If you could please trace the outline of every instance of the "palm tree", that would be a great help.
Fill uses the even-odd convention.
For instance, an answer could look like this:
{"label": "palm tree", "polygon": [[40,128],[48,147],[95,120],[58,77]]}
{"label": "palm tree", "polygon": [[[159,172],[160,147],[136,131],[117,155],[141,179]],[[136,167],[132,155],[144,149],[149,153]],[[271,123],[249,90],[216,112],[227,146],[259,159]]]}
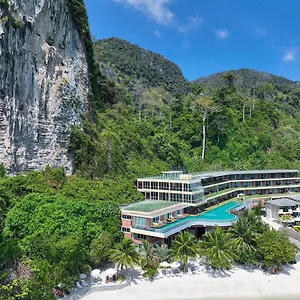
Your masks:
{"label": "palm tree", "polygon": [[116,267],[122,271],[125,266],[126,270],[129,267],[133,267],[139,263],[140,261],[140,257],[136,250],[135,246],[132,240],[127,238],[124,238],[121,243],[116,244],[115,248],[110,251],[110,260],[118,265]]}
{"label": "palm tree", "polygon": [[263,234],[265,231],[269,229],[269,227],[267,224],[263,223],[260,215],[257,215],[256,211],[254,210],[246,210],[243,215],[242,217],[245,217],[253,226],[253,230],[257,233]]}
{"label": "palm tree", "polygon": [[251,263],[255,262],[256,246],[258,235],[255,228],[256,222],[246,217],[242,216],[238,222],[234,223],[232,227],[229,229],[228,233],[232,240],[233,245],[239,261],[243,263]]}
{"label": "palm tree", "polygon": [[166,244],[164,244],[160,246],[157,245],[155,248],[155,256],[158,262],[160,263],[164,261],[167,261],[169,259],[170,255],[168,247]]}
{"label": "palm tree", "polygon": [[152,244],[147,241],[148,240],[144,240],[142,241],[141,254],[142,258],[141,259],[141,264],[143,268],[149,268],[154,267],[155,263],[156,265],[155,249]]}
{"label": "palm tree", "polygon": [[230,236],[224,232],[221,228],[216,226],[212,232],[208,232],[204,235],[200,244],[200,254],[204,257],[206,264],[211,266],[216,269],[230,269],[235,260],[236,256],[233,251],[233,245]]}
{"label": "palm tree", "polygon": [[170,252],[171,256],[176,260],[178,260],[182,263],[183,267],[183,269],[186,273],[186,270],[187,264],[190,258],[194,258],[197,256],[199,248],[198,247],[197,242],[195,238],[191,233],[184,231],[182,231],[176,238],[173,242]]}

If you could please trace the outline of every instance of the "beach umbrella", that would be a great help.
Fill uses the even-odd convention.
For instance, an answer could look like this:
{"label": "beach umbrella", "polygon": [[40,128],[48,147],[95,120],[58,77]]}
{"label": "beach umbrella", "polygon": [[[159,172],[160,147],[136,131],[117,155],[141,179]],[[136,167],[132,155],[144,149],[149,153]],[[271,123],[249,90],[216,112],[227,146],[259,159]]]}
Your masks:
{"label": "beach umbrella", "polygon": [[101,270],[99,269],[95,269],[91,271],[91,276],[95,278],[96,278],[101,274]]}
{"label": "beach umbrella", "polygon": [[117,274],[117,270],[113,268],[109,268],[111,269],[107,269],[105,272],[106,275],[110,277],[116,275]]}
{"label": "beach umbrella", "polygon": [[172,262],[170,266],[172,267],[170,268],[176,269],[180,267],[180,262],[174,261],[176,262]]}
{"label": "beach umbrella", "polygon": [[83,279],[84,279],[88,276],[85,274],[80,274],[80,278]]}
{"label": "beach umbrella", "polygon": [[164,261],[160,263],[160,266],[164,268],[166,268],[170,267],[170,264],[168,262]]}

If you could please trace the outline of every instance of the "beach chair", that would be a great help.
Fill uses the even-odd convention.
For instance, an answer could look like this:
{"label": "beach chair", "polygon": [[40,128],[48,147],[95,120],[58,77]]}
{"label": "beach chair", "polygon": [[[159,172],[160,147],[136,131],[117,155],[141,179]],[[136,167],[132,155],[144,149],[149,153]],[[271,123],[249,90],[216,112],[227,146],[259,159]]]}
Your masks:
{"label": "beach chair", "polygon": [[171,277],[170,271],[167,271],[167,275],[165,276],[170,277]]}
{"label": "beach chair", "polygon": [[82,289],[82,288],[81,284],[77,281],[76,283],[76,287],[80,289]]}
{"label": "beach chair", "polygon": [[189,275],[193,275],[192,269],[190,268],[188,268],[188,273]]}

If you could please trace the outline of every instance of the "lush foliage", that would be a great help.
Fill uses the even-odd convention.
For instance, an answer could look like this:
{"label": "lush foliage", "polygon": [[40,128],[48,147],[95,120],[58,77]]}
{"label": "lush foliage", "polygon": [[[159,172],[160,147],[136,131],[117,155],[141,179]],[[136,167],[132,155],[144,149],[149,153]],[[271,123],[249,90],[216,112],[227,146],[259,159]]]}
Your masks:
{"label": "lush foliage", "polygon": [[200,243],[200,252],[202,256],[204,256],[206,264],[214,268],[219,269],[230,269],[235,261],[235,255],[233,249],[233,244],[231,239],[229,235],[224,232],[221,228],[217,227],[212,231],[206,233]]}
{"label": "lush foliage", "polygon": [[122,271],[124,267],[126,268],[130,267],[134,267],[136,264],[137,266],[140,261],[140,257],[137,251],[134,243],[132,239],[129,239],[125,238],[113,248],[110,252],[110,260],[115,263],[116,263],[117,267]]}
{"label": "lush foliage", "polygon": [[[100,263],[108,260],[110,250],[113,245],[119,242],[122,238],[119,207],[116,201],[112,202],[96,196],[106,189],[100,182],[94,182],[75,177],[66,177],[62,168],[52,170],[48,168],[43,172],[32,172],[24,176],[7,177],[0,179],[0,203],[1,207],[0,218],[1,233],[0,238],[0,298],[9,299],[17,296],[21,299],[47,299],[51,296],[50,291],[56,284],[61,284],[65,287],[73,286],[74,282],[78,277],[80,272],[87,272],[91,266],[96,266]],[[94,183],[95,190],[91,189]]]}
{"label": "lush foliage", "polygon": [[258,243],[258,250],[261,256],[266,267],[280,267],[282,264],[287,263],[294,262],[297,251],[299,251],[290,241],[287,234],[284,232],[272,230],[268,230],[262,234],[259,238]]}
{"label": "lush foliage", "polygon": [[184,272],[185,270],[186,272],[188,262],[190,258],[191,259],[197,257],[198,251],[197,241],[196,240],[194,236],[190,233],[186,231],[182,231],[176,238],[173,242],[170,252],[171,255],[175,260],[179,260],[182,264]]}

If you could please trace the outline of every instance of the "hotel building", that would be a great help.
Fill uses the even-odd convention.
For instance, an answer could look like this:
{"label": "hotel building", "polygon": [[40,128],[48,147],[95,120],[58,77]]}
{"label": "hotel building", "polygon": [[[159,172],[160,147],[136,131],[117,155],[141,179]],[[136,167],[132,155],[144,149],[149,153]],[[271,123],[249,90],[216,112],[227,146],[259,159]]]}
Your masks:
{"label": "hotel building", "polygon": [[239,218],[229,212],[246,207],[245,203],[235,201],[222,205],[206,213],[205,209],[211,206],[236,197],[241,198],[258,195],[272,195],[296,192],[300,192],[300,178],[297,170],[259,170],[251,171],[206,172],[191,174],[185,174],[181,171],[174,171],[164,172],[159,176],[137,179],[137,190],[144,194],[145,201],[129,205],[121,209],[122,217],[122,230],[125,237],[132,238],[136,243],[140,243],[144,238],[150,242],[169,243],[177,233],[183,230],[187,230],[194,234],[197,238],[216,225],[223,227],[228,227]]}

